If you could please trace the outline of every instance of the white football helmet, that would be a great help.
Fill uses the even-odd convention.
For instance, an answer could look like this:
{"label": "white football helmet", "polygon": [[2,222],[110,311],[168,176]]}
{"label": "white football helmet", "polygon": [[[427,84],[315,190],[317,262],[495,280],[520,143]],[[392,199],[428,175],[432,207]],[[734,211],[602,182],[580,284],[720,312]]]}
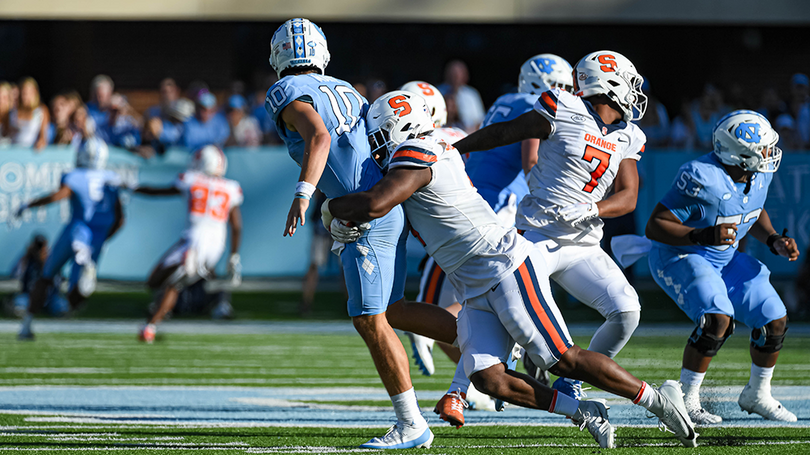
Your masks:
{"label": "white football helmet", "polygon": [[371,147],[371,153],[378,165],[383,169],[387,166],[393,153],[402,142],[433,130],[433,121],[424,98],[411,92],[399,90],[387,93],[376,100],[371,106],[366,116],[369,143]]}
{"label": "white football helmet", "polygon": [[270,64],[276,71],[280,78],[283,71],[289,68],[310,66],[317,67],[322,75],[330,60],[330,54],[328,50],[325,36],[321,29],[314,23],[306,19],[296,18],[287,21],[277,29],[271,40],[271,54],[269,60]]}
{"label": "white football helmet", "polygon": [[737,166],[746,171],[771,173],[776,171],[781,164],[782,150],[776,146],[779,136],[765,117],[756,112],[748,110],[737,110],[726,115],[716,124],[713,134],[714,153],[724,164]]}
{"label": "white football helmet", "polygon": [[447,112],[446,103],[440,91],[435,86],[423,81],[411,81],[402,86],[400,90],[411,92],[421,96],[425,99],[434,124],[434,128],[441,128],[447,123]]}
{"label": "white football helmet", "polygon": [[599,51],[588,54],[577,63],[574,69],[574,85],[575,95],[585,97],[601,94],[605,95],[618,104],[623,113],[623,119],[628,122],[641,119],[646,111],[647,105],[647,97],[643,94],[641,89],[644,79],[637,71],[633,63],[621,54],[611,51]]}
{"label": "white football helmet", "polygon": [[537,55],[529,59],[521,66],[518,84],[518,92],[538,95],[554,87],[557,87],[569,92],[573,92],[573,70],[570,64],[563,58],[553,54],[546,53]]}
{"label": "white football helmet", "polygon": [[76,162],[76,167],[92,169],[104,169],[109,155],[109,150],[107,144],[101,139],[95,136],[89,138],[82,143],[77,151]]}
{"label": "white football helmet", "polygon": [[222,150],[218,147],[214,145],[207,145],[194,152],[191,163],[190,169],[214,176],[220,177],[224,176],[227,170],[227,159]]}

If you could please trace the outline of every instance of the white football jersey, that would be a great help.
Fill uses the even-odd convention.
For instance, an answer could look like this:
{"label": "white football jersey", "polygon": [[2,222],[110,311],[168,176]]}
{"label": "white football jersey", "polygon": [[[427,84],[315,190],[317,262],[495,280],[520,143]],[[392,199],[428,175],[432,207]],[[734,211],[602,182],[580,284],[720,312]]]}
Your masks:
{"label": "white football jersey", "polygon": [[502,227],[499,219],[487,202],[480,196],[466,174],[460,155],[455,148],[430,136],[404,141],[393,155],[388,170],[398,167],[422,167],[431,169],[432,175],[430,183],[413,193],[402,205],[415,236],[422,242],[427,252],[447,275],[454,287],[464,300],[483,294],[507,275],[513,272],[525,259],[534,245],[517,234],[514,228]]}
{"label": "white football jersey", "polygon": [[639,127],[632,123],[605,124],[590,104],[581,98],[556,88],[541,94],[533,108],[551,123],[551,132],[548,138],[541,142],[538,152],[538,161],[529,174],[530,193],[519,204],[515,227],[522,230],[535,230],[547,237],[562,241],[561,243],[597,244],[601,241],[603,221],[598,218],[574,227],[558,218],[556,214],[560,208],[582,202],[593,203],[603,200],[612,187],[622,159],[639,160],[644,150],[646,137]]}
{"label": "white football jersey", "polygon": [[241,205],[243,201],[242,189],[238,182],[224,178],[212,176],[196,171],[189,171],[178,176],[175,186],[188,196],[188,224],[183,236],[191,240],[193,244],[204,243],[224,247],[227,235],[227,222],[232,208]]}

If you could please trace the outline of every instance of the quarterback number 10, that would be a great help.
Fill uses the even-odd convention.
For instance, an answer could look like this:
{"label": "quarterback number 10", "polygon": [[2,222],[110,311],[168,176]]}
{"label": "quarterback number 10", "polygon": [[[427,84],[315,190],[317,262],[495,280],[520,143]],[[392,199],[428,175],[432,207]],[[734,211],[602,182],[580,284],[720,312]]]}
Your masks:
{"label": "quarterback number 10", "polygon": [[591,179],[582,190],[588,193],[592,193],[594,189],[598,186],[598,180],[605,173],[609,166],[610,154],[589,145],[586,145],[585,151],[582,159],[587,162],[592,163],[595,159],[598,163],[594,171],[591,172]]}

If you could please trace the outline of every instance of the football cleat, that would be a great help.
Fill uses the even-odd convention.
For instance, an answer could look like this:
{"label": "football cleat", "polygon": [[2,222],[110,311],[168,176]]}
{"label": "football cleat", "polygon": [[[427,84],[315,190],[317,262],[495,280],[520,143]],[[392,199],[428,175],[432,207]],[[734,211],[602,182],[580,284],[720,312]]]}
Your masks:
{"label": "football cleat", "polygon": [[432,351],[434,344],[434,340],[426,337],[409,332],[406,332],[407,337],[410,339],[412,348],[413,356],[415,363],[419,368],[423,375],[430,376],[435,372],[435,368],[432,355]]}
{"label": "football cleat", "polygon": [[536,366],[531,360],[528,355],[524,354],[523,357],[523,365],[528,375],[532,377],[545,386],[550,387],[550,378],[548,372]]}
{"label": "football cleat", "polygon": [[481,411],[486,411],[495,412],[495,400],[491,397],[479,391],[470,383],[466,395],[466,399],[470,410]]}
{"label": "football cleat", "polygon": [[575,415],[571,417],[572,422],[579,427],[580,431],[587,428],[601,448],[615,448],[615,432],[614,428],[609,422],[607,416],[607,408],[604,403],[596,401],[581,401]]}
{"label": "football cleat", "polygon": [[576,400],[581,400],[587,395],[583,392],[582,381],[560,377],[553,383],[552,388]]}
{"label": "football cleat", "polygon": [[699,400],[699,395],[696,393],[690,393],[684,396],[684,403],[690,420],[696,425],[712,425],[721,423],[723,419],[719,416],[711,413],[702,407]]}
{"label": "football cleat", "polygon": [[139,340],[144,342],[148,344],[152,344],[154,342],[156,334],[156,326],[153,324],[147,324],[143,326],[139,332]]}
{"label": "football cleat", "polygon": [[[517,364],[517,360],[520,359],[523,351],[523,348],[517,344],[515,344],[512,349],[510,353],[508,361],[506,363],[506,369],[515,371]],[[506,402],[500,399],[495,399],[495,410],[498,412],[502,412],[505,408]]]}
{"label": "football cleat", "polygon": [[35,340],[35,336],[33,332],[31,331],[30,326],[26,327],[23,327],[20,331],[17,336],[18,341],[33,341]]}
{"label": "football cleat", "polygon": [[81,274],[77,284],[77,287],[79,294],[86,298],[90,296],[95,290],[97,281],[96,274],[96,267],[94,262],[90,261],[83,266]]}
{"label": "football cleat", "polygon": [[466,400],[466,394],[459,391],[455,391],[451,392],[448,392],[442,397],[434,408],[434,412],[443,420],[458,428],[459,428],[465,424],[463,410],[469,406]]}
{"label": "football cleat", "polygon": [[660,419],[660,425],[674,433],[676,437],[686,447],[696,447],[698,434],[694,431],[694,426],[690,419],[685,407],[683,399],[683,394],[679,383],[672,380],[666,380],[662,386],[657,389],[658,396],[657,399],[660,400],[661,407],[655,410],[649,410]]}
{"label": "football cleat", "polygon": [[793,413],[787,410],[780,402],[773,398],[769,392],[760,390],[758,394],[748,383],[743,390],[738,400],[739,407],[750,414],[754,413],[762,416],[767,420],[781,421],[786,422],[797,422],[797,416]]}
{"label": "football cleat", "polygon": [[359,446],[360,448],[379,449],[398,449],[421,448],[430,448],[434,438],[435,437],[425,421],[422,425],[406,425],[398,422],[382,437],[374,438]]}

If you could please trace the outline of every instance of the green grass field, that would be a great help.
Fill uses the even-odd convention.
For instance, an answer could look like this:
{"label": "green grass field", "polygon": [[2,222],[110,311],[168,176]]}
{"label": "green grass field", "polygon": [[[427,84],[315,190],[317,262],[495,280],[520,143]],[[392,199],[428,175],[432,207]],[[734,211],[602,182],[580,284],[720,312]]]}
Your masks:
{"label": "green grass field", "polygon": [[[153,386],[171,387],[170,391],[203,387],[247,387],[259,394],[281,387],[285,390],[313,390],[336,388],[329,394],[298,401],[303,405],[341,404],[343,410],[357,408],[358,417],[364,408],[391,405],[378,395],[347,399],[340,391],[383,389],[360,337],[350,333],[302,333],[286,330],[282,333],[216,335],[167,333],[152,346],[136,343],[134,333],[109,334],[87,333],[40,333],[34,343],[16,342],[12,333],[0,333],[0,410],[0,454],[26,451],[177,453],[354,453],[358,444],[382,433],[387,422],[376,422],[376,428],[298,425],[261,427],[206,424],[159,424],[141,416],[126,421],[102,417],[119,410],[89,406],[78,409],[100,416],[89,422],[63,417],[72,413],[48,411],[51,402],[14,410],[15,391],[37,394],[46,391],[67,402],[82,402],[74,393],[102,394],[118,388]],[[432,449],[418,451],[427,454],[459,454],[602,453],[588,433],[571,426],[469,425],[457,430],[429,414],[436,437]],[[677,453],[715,454],[804,453],[810,452],[810,428],[756,428],[722,427],[702,429],[699,449],[678,448],[674,438],[651,427],[639,428],[618,426],[616,452],[638,454]],[[678,376],[683,344],[688,332],[682,336],[634,337],[616,360],[636,375],[655,384]],[[741,386],[747,381],[749,364],[747,334],[741,333],[731,338],[715,361],[705,384],[712,386]],[[789,336],[779,362],[773,385],[810,386],[810,336]],[[423,395],[438,396],[450,383],[454,365],[436,350],[437,375],[424,378],[412,367],[412,377],[423,408],[432,408],[435,401]],[[132,396],[132,410],[144,396]],[[520,411],[516,408],[507,408],[503,416]],[[150,394],[152,389],[136,389],[138,394]],[[576,337],[578,344],[587,345],[587,338]],[[204,393],[216,396],[220,390],[213,388]],[[182,409],[182,402],[168,405]],[[125,405],[122,412],[135,413]],[[236,412],[226,406],[221,412]]]}

